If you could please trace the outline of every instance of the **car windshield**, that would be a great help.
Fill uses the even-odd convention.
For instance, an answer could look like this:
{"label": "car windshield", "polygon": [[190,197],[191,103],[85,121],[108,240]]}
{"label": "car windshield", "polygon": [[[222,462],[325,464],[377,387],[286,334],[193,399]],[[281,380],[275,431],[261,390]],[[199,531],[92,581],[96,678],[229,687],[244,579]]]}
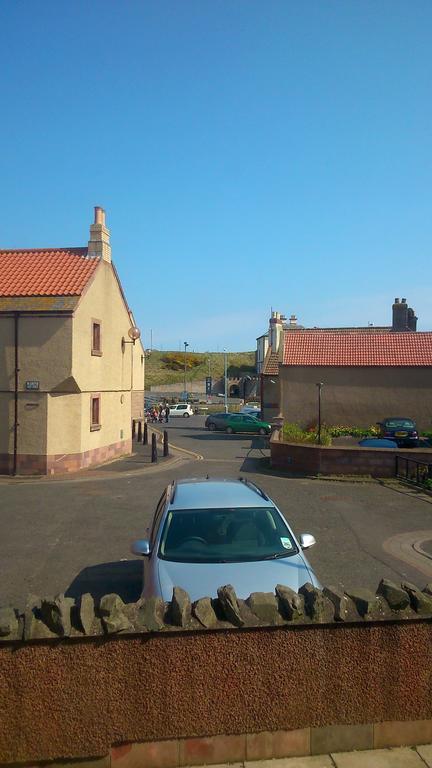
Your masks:
{"label": "car windshield", "polygon": [[279,558],[296,554],[298,550],[286,524],[274,508],[223,508],[221,509],[173,510],[168,512],[165,522],[159,548],[159,555],[162,559],[179,562],[204,563],[243,562]]}
{"label": "car windshield", "polygon": [[414,429],[414,423],[411,419],[406,419],[400,418],[402,419],[390,419],[385,421],[384,424],[386,428],[395,429],[393,428]]}

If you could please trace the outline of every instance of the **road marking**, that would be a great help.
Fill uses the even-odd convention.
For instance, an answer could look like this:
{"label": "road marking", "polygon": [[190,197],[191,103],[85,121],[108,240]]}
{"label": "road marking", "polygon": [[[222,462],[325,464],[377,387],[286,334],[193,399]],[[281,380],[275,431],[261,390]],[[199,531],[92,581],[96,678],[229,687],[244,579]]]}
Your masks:
{"label": "road marking", "polygon": [[393,536],[384,541],[382,546],[385,552],[410,565],[427,577],[432,577],[432,557],[421,549],[421,544],[428,540],[432,539],[432,530],[420,530]]}

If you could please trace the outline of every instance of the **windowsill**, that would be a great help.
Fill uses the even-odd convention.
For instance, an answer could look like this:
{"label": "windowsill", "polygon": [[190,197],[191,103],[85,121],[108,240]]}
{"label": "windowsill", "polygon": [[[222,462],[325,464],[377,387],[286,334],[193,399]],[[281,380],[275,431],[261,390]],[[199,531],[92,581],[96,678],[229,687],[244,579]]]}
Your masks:
{"label": "windowsill", "polygon": [[91,432],[100,430],[101,429],[101,425],[100,424],[98,425],[92,425],[90,426],[90,430]]}
{"label": "windowsill", "polygon": [[98,350],[93,350],[92,348],[91,353],[92,356],[97,356],[101,357],[102,355],[102,351]]}

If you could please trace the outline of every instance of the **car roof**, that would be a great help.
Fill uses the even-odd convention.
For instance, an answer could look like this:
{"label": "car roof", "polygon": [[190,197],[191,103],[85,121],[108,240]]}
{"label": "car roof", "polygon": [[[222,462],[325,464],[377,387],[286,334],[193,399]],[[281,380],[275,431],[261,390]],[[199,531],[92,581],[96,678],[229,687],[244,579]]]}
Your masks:
{"label": "car roof", "polygon": [[187,509],[249,507],[266,507],[273,506],[272,502],[254,486],[240,480],[208,479],[179,480],[175,486],[174,497],[170,503],[170,509]]}

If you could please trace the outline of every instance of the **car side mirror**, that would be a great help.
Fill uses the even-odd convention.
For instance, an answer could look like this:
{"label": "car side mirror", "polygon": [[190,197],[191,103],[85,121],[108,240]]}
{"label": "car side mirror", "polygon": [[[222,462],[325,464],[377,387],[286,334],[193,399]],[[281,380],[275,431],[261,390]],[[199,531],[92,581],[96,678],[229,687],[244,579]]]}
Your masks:
{"label": "car side mirror", "polygon": [[145,539],[140,539],[133,542],[130,548],[131,553],[140,556],[150,556],[151,552],[150,542]]}
{"label": "car side mirror", "polygon": [[311,547],[316,544],[316,541],[314,536],[310,534],[306,533],[302,533],[304,534],[301,534],[299,539],[302,550],[305,550]]}

